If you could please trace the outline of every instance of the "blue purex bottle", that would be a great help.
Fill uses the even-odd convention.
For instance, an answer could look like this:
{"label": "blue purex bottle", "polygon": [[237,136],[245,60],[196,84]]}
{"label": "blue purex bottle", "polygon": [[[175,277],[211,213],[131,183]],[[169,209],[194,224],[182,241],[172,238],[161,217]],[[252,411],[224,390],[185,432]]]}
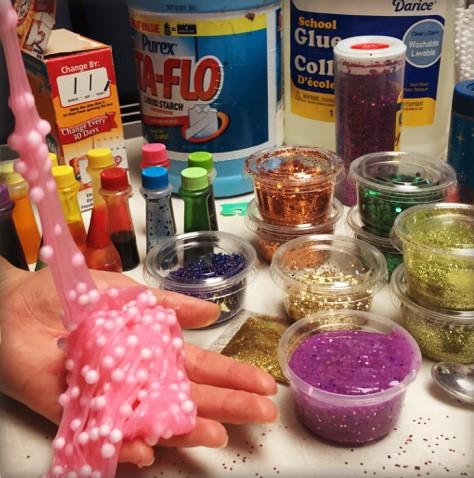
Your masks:
{"label": "blue purex bottle", "polygon": [[243,161],[255,151],[280,144],[282,139],[281,80],[281,15],[280,2],[273,0],[128,0],[130,19],[135,37],[135,56],[143,119],[143,132],[147,142],[165,142],[171,162],[169,173],[171,183],[177,188],[180,182],[180,171],[185,168],[188,154],[195,151],[207,151],[212,153],[217,174],[214,187],[216,197],[228,197],[252,191],[251,181],[243,175]]}

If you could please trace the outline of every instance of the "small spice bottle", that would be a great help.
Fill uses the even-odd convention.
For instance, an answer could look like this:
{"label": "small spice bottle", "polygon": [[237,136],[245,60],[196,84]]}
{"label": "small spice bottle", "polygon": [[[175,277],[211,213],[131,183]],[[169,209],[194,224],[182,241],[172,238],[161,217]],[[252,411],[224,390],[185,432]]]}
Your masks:
{"label": "small spice bottle", "polygon": [[140,169],[144,170],[143,169],[154,166],[160,166],[168,169],[170,165],[169,160],[167,154],[166,146],[161,143],[149,143],[142,146],[141,153]]}
{"label": "small spice bottle", "polygon": [[164,167],[158,166],[144,168],[141,174],[142,186],[140,191],[146,201],[146,250],[148,254],[150,249],[156,245],[160,239],[171,236],[176,235],[176,228],[171,201],[172,187],[169,183],[168,172]]}
{"label": "small spice bottle", "polygon": [[[335,65],[336,138],[336,152],[343,159],[347,173],[352,160],[360,156],[372,152],[397,150],[399,146],[402,116],[402,103],[406,45],[399,39],[386,36],[357,36],[341,40],[334,49]],[[353,206],[356,202],[355,190],[350,180],[339,183],[336,195],[346,205]]]}
{"label": "small spice bottle", "polygon": [[210,231],[210,221],[208,207],[209,186],[208,185],[208,173],[204,168],[196,167],[184,168],[181,173],[181,186],[178,193],[184,202],[184,232],[205,231]]}
{"label": "small spice bottle", "polygon": [[100,174],[101,182],[101,186],[100,193],[105,200],[106,206],[107,229],[110,238],[117,250],[121,259],[123,271],[127,271],[136,267],[140,262],[135,233],[129,206],[129,199],[131,192],[131,188],[128,181],[126,169],[118,167],[104,169]]}
{"label": "small spice bottle", "polygon": [[8,187],[4,184],[0,184],[0,255],[2,256],[15,266],[22,269],[29,270],[17,232],[12,218],[12,214],[15,204],[11,199],[8,192]]}
{"label": "small spice bottle", "polygon": [[216,169],[214,168],[212,154],[205,151],[196,151],[188,155],[188,167],[200,167],[205,168],[208,174],[209,193],[208,200],[208,210],[210,222],[210,230],[218,230],[218,226],[213,185],[215,179],[217,175]]}

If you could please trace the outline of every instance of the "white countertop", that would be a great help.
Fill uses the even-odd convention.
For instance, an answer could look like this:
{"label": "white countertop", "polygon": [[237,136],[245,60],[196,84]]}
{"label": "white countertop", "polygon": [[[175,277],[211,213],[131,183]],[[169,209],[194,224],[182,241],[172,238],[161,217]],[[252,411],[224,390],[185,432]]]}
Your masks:
{"label": "white countertop", "polygon": [[[332,445],[317,438],[301,425],[295,416],[289,388],[279,385],[277,394],[274,399],[280,408],[280,420],[272,425],[228,426],[229,443],[226,449],[208,449],[201,447],[190,449],[157,448],[155,465],[142,470],[129,466],[119,466],[118,478],[203,477],[319,477],[323,478],[364,477],[474,477],[474,408],[462,405],[434,387],[430,375],[431,361],[424,360],[418,377],[408,390],[398,427],[384,438],[374,443],[358,448],[349,448]],[[33,478],[47,471],[51,456],[50,442],[55,433],[55,427],[26,408],[3,396],[0,411],[0,478]],[[245,300],[245,308],[260,313],[283,316],[280,289],[271,280],[267,266],[261,264],[258,276],[250,287]],[[230,323],[208,330],[184,332],[186,340],[207,348],[222,334]],[[144,200],[137,191],[131,200],[137,236],[143,259],[144,255]],[[400,312],[392,304],[387,285],[375,298],[372,311],[397,320]],[[236,233],[252,241],[252,234],[245,228],[243,216],[224,217],[218,214],[220,230]],[[127,145],[132,181],[136,186],[138,180],[138,153],[141,141],[132,139]],[[173,199],[178,232],[182,232],[183,208],[180,199]],[[217,207],[224,202],[239,202],[251,199],[250,195],[217,201]],[[127,274],[143,283],[141,265]],[[338,232],[346,234],[343,220],[338,224]]]}

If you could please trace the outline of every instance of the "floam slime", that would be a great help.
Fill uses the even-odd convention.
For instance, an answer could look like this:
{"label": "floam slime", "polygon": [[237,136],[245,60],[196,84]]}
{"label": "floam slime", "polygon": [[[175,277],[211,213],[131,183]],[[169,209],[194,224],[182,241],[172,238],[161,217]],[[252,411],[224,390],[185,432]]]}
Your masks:
{"label": "floam slime", "polygon": [[10,147],[20,153],[15,168],[29,183],[31,200],[37,205],[44,235],[44,244],[40,251],[41,259],[49,264],[64,311],[62,318],[65,327],[70,332],[64,343],[67,374],[67,389],[58,399],[64,410],[57,436],[53,442],[54,456],[52,466],[46,477],[71,477],[112,478],[115,474],[122,441],[139,438],[154,446],[160,439],[191,432],[195,424],[196,408],[190,397],[191,387],[184,370],[184,354],[180,328],[174,311],[160,307],[152,292],[143,287],[98,291],[85,264],[84,257],[72,240],[59,205],[45,139],[51,128],[47,122],[39,118],[27,79],[16,35],[17,16],[8,0],[0,0],[0,36],[4,49],[9,77],[10,93],[9,105],[16,120],[15,129],[9,140]]}

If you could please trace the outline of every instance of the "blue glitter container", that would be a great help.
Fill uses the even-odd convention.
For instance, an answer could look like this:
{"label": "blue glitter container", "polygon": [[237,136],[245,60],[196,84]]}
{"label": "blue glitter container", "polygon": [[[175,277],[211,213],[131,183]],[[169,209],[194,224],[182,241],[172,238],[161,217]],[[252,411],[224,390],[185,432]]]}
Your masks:
{"label": "blue glitter container", "polygon": [[180,293],[216,303],[220,307],[221,313],[219,318],[213,325],[221,324],[231,319],[242,309],[247,286],[252,281],[256,274],[257,254],[252,245],[237,235],[219,231],[200,231],[174,236],[162,241],[147,254],[144,266],[144,279],[149,286],[161,289]]}

